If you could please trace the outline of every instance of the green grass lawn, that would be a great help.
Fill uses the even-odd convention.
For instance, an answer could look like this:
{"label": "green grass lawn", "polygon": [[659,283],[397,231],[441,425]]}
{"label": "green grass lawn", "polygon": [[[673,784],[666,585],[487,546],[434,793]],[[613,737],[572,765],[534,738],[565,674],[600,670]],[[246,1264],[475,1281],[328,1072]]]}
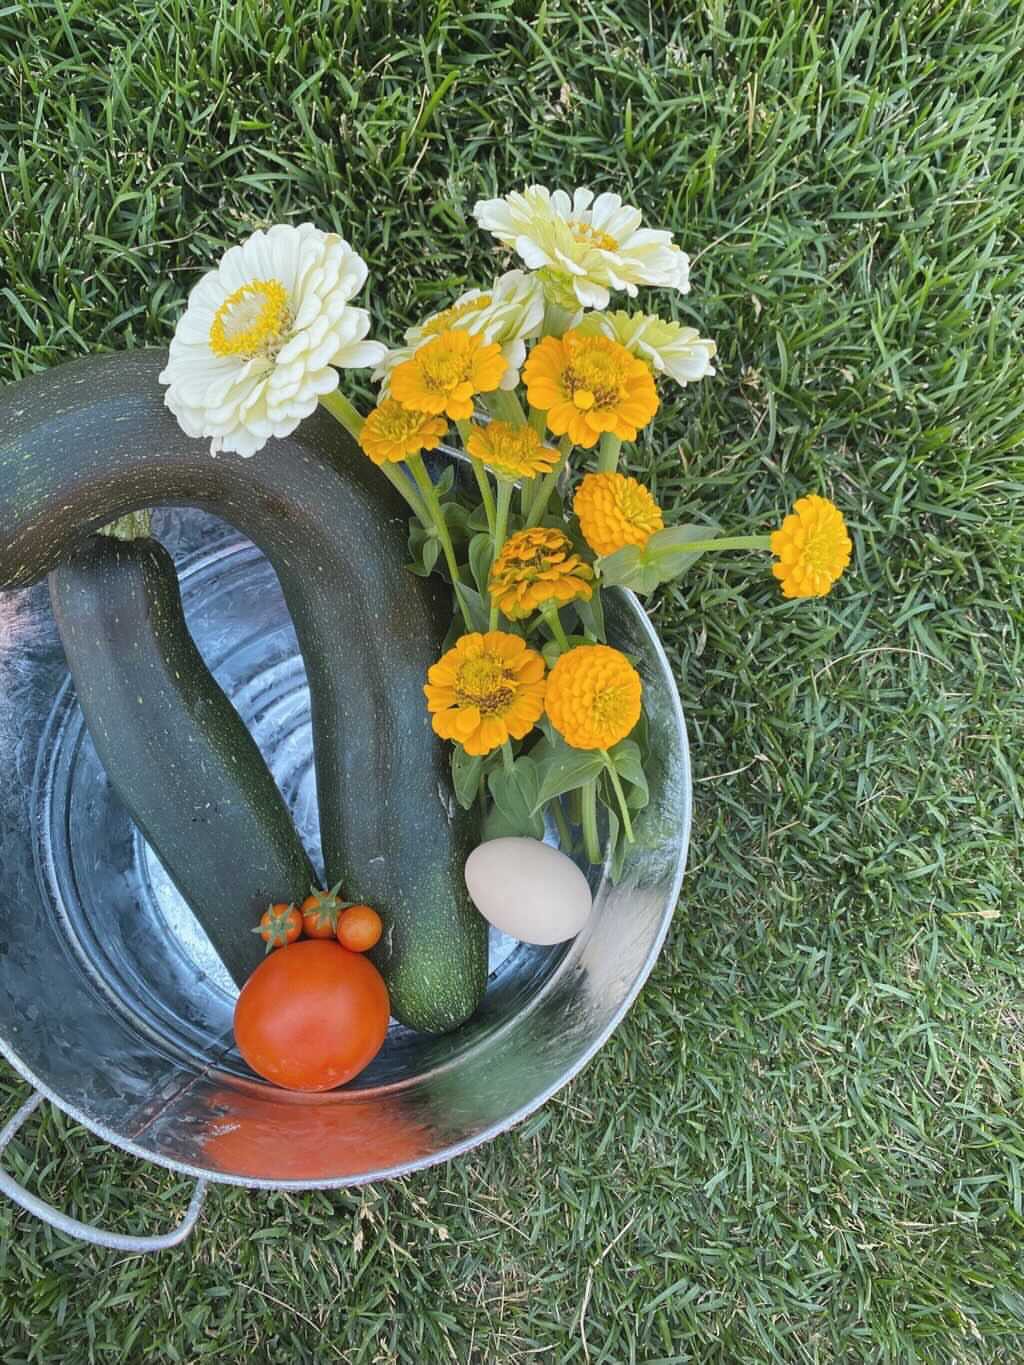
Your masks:
{"label": "green grass lawn", "polygon": [[[386,338],[500,266],[469,214],[475,199],[530,183],[615,189],[676,235],[693,259],[694,288],[677,313],[719,341],[719,376],[669,396],[652,433],[630,457],[677,521],[694,511],[736,530],[768,531],[800,493],[817,488],[844,507],[856,545],[851,571],[827,601],[785,604],[760,558],[707,561],[651,602],[688,712],[696,775],[692,861],[669,942],[637,1006],[589,1069],[526,1124],[460,1161],[399,1182],[348,1192],[277,1196],[214,1188],[201,1229],[180,1252],[145,1260],[76,1246],[0,1201],[0,1355],[5,1363],[162,1362],[667,1365],[671,1362],[1014,1362],[1024,1358],[1024,960],[1021,898],[1024,412],[1024,10],[1016,3],[609,2],[220,0],[28,0],[0,6],[1,370],[4,381],[90,351],[165,343],[198,272],[256,225],[308,219],[343,232],[369,260],[376,334]],[[182,1214],[189,1186],[111,1150],[52,1110],[25,1129],[7,1163],[59,1205],[124,1231],[161,1229]],[[0,1113],[8,1117],[28,1089],[0,1062]]]}

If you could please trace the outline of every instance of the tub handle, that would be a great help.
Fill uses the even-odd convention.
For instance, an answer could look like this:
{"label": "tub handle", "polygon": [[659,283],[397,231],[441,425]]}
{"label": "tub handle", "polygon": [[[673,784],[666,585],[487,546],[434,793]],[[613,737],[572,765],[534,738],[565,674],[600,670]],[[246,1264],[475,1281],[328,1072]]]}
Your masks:
{"label": "tub handle", "polygon": [[[157,1252],[172,1248],[186,1239],[197,1224],[207,1187],[206,1180],[198,1180],[186,1213],[182,1221],[170,1232],[154,1236],[135,1236],[109,1232],[73,1218],[32,1194],[0,1168],[0,1191],[22,1208],[66,1235],[96,1245],[112,1249],[138,1253]],[[0,1159],[13,1137],[41,1103],[44,1096],[36,1091],[0,1131]]]}

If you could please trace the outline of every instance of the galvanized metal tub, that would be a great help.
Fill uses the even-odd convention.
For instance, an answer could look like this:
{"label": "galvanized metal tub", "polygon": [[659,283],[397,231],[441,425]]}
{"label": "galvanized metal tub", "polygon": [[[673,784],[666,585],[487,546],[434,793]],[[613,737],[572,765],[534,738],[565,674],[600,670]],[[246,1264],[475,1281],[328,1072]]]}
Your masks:
{"label": "galvanized metal tub", "polygon": [[[522,1121],[582,1068],[618,1024],[654,965],[679,895],[690,827],[691,783],[685,726],[671,669],[643,610],[630,593],[609,593],[609,638],[636,658],[643,677],[651,731],[651,803],[637,820],[637,841],[617,885],[604,873],[591,875],[596,907],[585,932],[568,945],[539,949],[492,934],[490,983],[482,1008],[470,1022],[446,1038],[417,1035],[393,1023],[383,1051],[367,1071],[338,1092],[302,1096],[271,1087],[251,1074],[234,1047],[231,1026],[235,989],[192,916],[110,789],[75,702],[44,585],[0,596],[0,743],[9,779],[0,787],[0,853],[5,877],[0,917],[0,1052],[37,1093],[0,1133],[0,1153],[43,1096],[111,1144],[200,1181],[186,1217],[174,1231],[154,1239],[110,1234],[66,1217],[0,1171],[0,1190],[56,1227],[99,1244],[139,1251],[173,1246],[192,1230],[207,1180],[267,1188],[328,1188],[390,1178],[454,1157]],[[264,557],[227,524],[200,512],[174,509],[156,513],[154,529],[178,561],[189,625],[211,668],[261,745],[315,861],[320,857],[305,673],[276,578]]]}

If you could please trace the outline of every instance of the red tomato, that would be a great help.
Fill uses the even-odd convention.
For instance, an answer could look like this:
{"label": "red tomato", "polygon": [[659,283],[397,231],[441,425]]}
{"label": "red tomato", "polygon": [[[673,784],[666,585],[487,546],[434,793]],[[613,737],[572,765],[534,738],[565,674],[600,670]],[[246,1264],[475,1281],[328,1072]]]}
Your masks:
{"label": "red tomato", "polygon": [[381,917],[370,907],[364,904],[357,904],[344,909],[339,917],[337,929],[337,939],[343,947],[356,952],[365,952],[374,947],[381,937],[383,927]]}
{"label": "red tomato", "polygon": [[302,902],[301,909],[306,937],[320,939],[335,939],[339,916],[346,903],[338,895],[340,882],[328,891],[314,891]]}
{"label": "red tomato", "polygon": [[337,942],[301,941],[285,952],[273,953],[251,974],[237,1001],[234,1018],[235,1040],[244,1059],[259,1075],[287,1089],[321,1092],[343,1084],[363,1070],[380,1050],[387,1032],[390,1010],[388,993],[381,975],[366,957],[343,948]]}
{"label": "red tomato", "polygon": [[303,927],[303,917],[296,905],[285,903],[277,903],[268,907],[261,917],[260,924],[252,932],[260,934],[267,947],[267,952],[294,942],[301,935]]}

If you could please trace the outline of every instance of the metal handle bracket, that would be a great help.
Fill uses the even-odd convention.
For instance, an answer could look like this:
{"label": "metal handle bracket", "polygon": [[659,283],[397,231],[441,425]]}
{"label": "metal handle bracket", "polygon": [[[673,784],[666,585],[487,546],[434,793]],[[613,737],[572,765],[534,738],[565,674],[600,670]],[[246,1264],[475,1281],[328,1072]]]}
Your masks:
{"label": "metal handle bracket", "polygon": [[[117,1250],[139,1253],[157,1252],[173,1248],[185,1240],[193,1230],[198,1220],[207,1188],[206,1180],[198,1180],[183,1221],[170,1232],[153,1236],[135,1236],[109,1232],[73,1218],[32,1194],[0,1167],[0,1191],[15,1203],[44,1222],[65,1234],[91,1244]],[[44,1096],[36,1091],[0,1131],[0,1159],[11,1140],[43,1101]]]}

